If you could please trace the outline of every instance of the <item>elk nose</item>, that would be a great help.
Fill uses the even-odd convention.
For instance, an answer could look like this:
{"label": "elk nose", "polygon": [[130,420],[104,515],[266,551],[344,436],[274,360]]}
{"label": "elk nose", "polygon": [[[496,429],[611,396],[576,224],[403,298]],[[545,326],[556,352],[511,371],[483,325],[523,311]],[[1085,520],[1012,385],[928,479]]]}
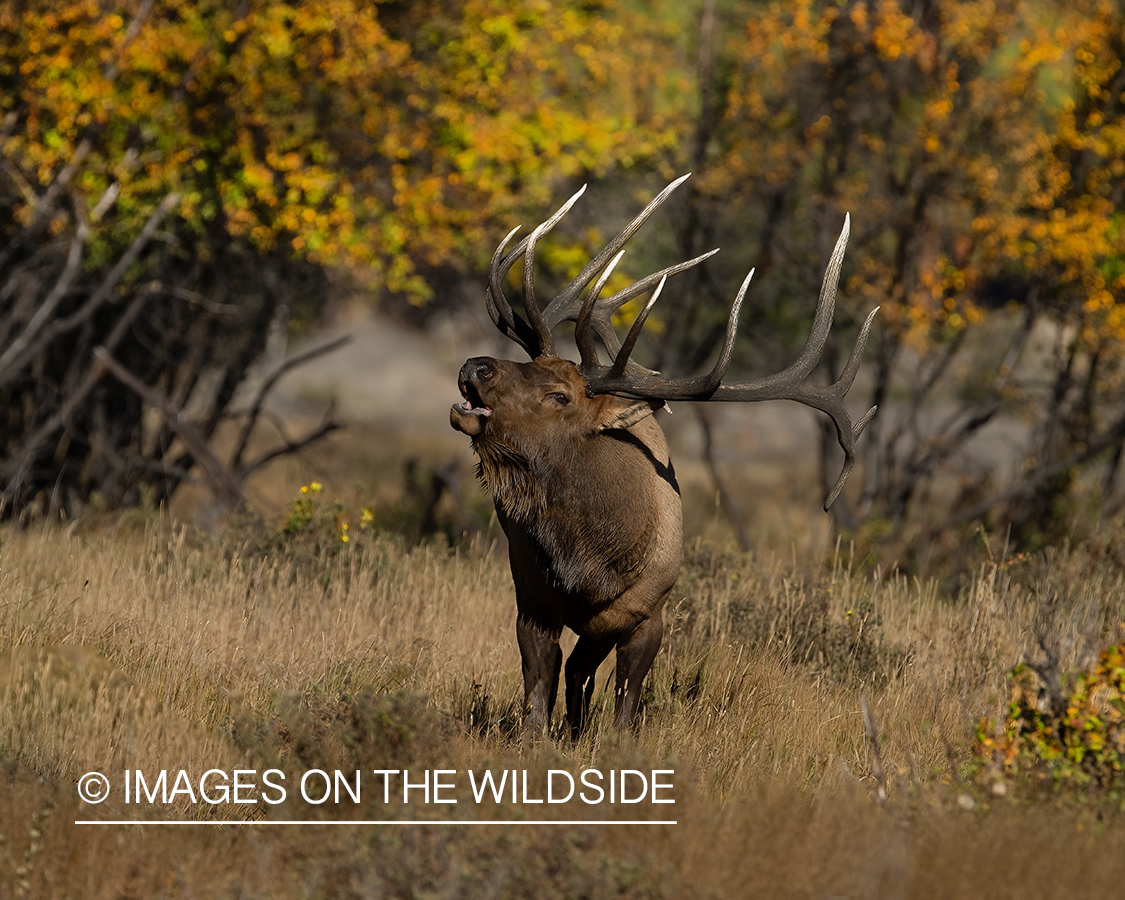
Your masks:
{"label": "elk nose", "polygon": [[486,357],[478,357],[467,360],[460,370],[459,379],[460,384],[478,383],[489,380],[496,373],[491,359]]}

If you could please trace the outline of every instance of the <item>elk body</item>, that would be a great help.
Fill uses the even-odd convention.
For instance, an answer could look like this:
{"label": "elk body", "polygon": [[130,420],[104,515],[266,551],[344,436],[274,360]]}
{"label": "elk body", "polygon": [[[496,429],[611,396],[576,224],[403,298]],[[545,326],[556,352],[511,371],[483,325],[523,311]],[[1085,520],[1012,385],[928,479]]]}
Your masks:
{"label": "elk body", "polygon": [[[853,428],[842,399],[854,379],[874,312],[867,318],[839,381],[829,387],[808,380],[820,358],[831,324],[836,287],[848,231],[847,220],[829,264],[810,336],[798,360],[785,371],[752,382],[722,383],[731,354],[739,309],[751,277],[747,276],[733,306],[722,351],[712,373],[698,378],[666,379],[629,359],[640,330],[667,277],[699,263],[711,253],[660,271],[609,297],[600,296],[625,242],[683,180],[674,181],[544,308],[536,301],[532,274],[536,241],[557,223],[583,191],[507,253],[514,231],[503,241],[492,259],[486,303],[496,327],[530,354],[530,363],[479,357],[467,360],[457,381],[464,400],[451,408],[451,426],[469,435],[479,459],[478,474],[492,496],[506,536],[517,601],[517,638],[522,660],[527,732],[541,733],[548,727],[563,663],[559,638],[565,626],[580,636],[564,670],[567,721],[574,739],[584,730],[598,666],[616,647],[615,728],[633,724],[643,683],[663,639],[662,612],[677,577],[682,555],[682,518],[679,491],[664,435],[653,414],[669,400],[735,400],[793,399],[829,413],[835,423],[846,462],[824,508],[835,500],[854,464],[854,442],[875,411],[873,407]],[[621,305],[656,286],[622,345],[614,332],[610,318]],[[525,319],[513,311],[502,290],[506,274],[522,255]],[[562,321],[574,321],[579,364],[557,357],[551,331]],[[599,362],[595,336],[614,359],[608,366]]]}

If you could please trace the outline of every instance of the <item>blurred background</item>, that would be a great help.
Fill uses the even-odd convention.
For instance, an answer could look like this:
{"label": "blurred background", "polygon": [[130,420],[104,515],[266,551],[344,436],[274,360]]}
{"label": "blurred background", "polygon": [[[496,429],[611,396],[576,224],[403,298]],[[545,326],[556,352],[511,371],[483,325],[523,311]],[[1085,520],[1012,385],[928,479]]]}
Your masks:
{"label": "blurred background", "polygon": [[1125,177],[1125,8],[1094,0],[800,2],[468,0],[464,2],[0,1],[0,511],[19,525],[70,520],[90,510],[169,504],[180,517],[213,528],[248,497],[264,515],[277,515],[313,479],[387,529],[457,538],[491,529],[489,503],[474,484],[468,441],[447,426],[459,366],[467,355],[522,356],[488,321],[482,298],[490,253],[513,226],[534,227],[584,182],[588,192],[537,253],[537,290],[549,298],[674,176],[694,173],[629,246],[614,278],[618,286],[717,246],[721,254],[669,282],[635,355],[668,375],[696,374],[709,364],[740,280],[755,266],[730,377],[752,377],[784,368],[804,343],[827,259],[847,212],[852,219],[832,337],[817,378],[835,381],[867,312],[881,307],[849,405],[855,416],[878,403],[847,490],[827,517],[819,506],[841,463],[830,421],[797,404],[681,404],[665,419],[684,490],[689,535],[717,534],[745,548],[815,556],[845,540],[871,561],[893,560],[906,571],[955,573],[990,534],[1013,552],[1087,539],[1123,509],[1125,229],[1120,211]]}

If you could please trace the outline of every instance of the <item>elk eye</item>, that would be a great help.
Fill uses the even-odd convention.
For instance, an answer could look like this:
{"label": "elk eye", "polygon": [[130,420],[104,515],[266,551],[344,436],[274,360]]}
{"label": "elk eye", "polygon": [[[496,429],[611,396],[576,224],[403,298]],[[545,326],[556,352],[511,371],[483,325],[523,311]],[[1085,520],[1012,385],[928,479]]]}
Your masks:
{"label": "elk eye", "polygon": [[568,395],[562,392],[552,392],[547,395],[547,399],[560,406],[565,406],[571,401]]}

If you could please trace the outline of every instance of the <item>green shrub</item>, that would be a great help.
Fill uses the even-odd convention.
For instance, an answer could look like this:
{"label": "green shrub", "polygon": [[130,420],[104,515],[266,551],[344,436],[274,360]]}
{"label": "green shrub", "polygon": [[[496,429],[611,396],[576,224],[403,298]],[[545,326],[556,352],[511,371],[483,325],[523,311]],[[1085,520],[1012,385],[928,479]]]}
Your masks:
{"label": "green shrub", "polygon": [[1061,681],[1058,689],[1051,690],[1046,679],[1030,665],[1020,664],[1010,674],[1012,689],[1007,720],[999,734],[987,719],[978,726],[977,753],[1008,774],[1027,773],[1059,783],[1080,786],[1095,785],[1116,790],[1125,789],[1125,643],[1118,642],[1104,649],[1092,669]]}

